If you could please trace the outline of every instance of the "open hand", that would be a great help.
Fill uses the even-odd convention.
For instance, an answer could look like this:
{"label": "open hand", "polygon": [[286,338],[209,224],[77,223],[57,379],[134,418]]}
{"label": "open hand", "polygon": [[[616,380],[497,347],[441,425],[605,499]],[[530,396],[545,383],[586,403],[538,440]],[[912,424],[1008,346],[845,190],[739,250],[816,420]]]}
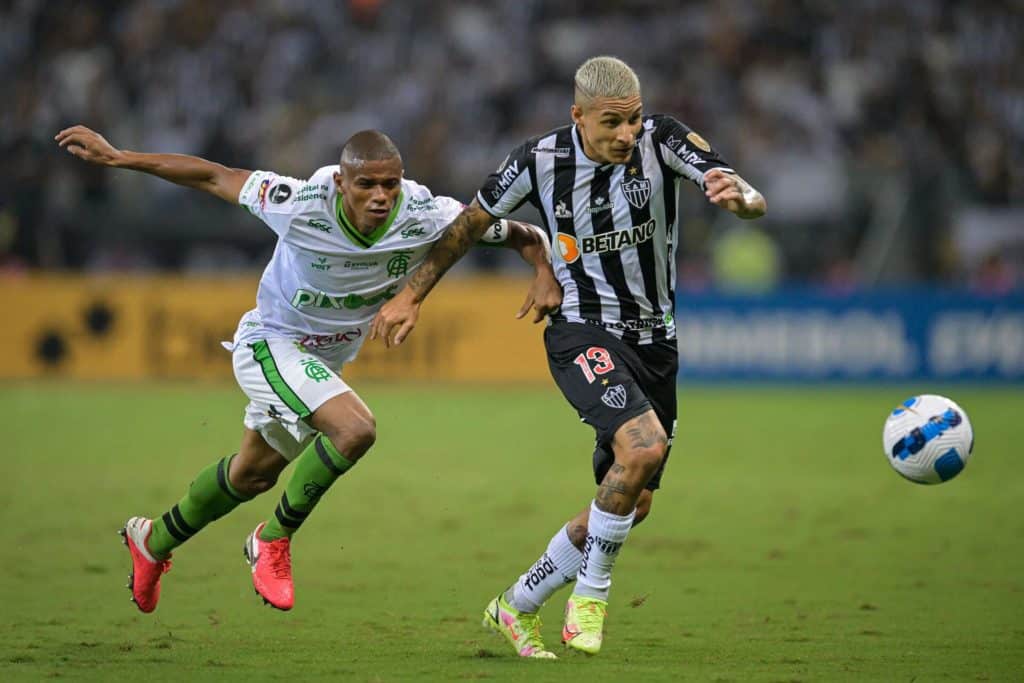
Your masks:
{"label": "open hand", "polygon": [[115,166],[121,155],[121,151],[113,147],[104,137],[87,127],[80,125],[76,125],[61,131],[54,137],[59,146],[64,148],[71,154],[83,160],[102,165]]}

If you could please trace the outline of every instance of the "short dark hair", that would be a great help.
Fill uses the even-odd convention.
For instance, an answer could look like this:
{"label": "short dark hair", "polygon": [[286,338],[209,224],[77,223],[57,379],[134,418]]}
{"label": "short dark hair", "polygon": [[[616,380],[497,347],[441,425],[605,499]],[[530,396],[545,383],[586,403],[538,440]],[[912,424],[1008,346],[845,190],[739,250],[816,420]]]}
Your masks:
{"label": "short dark hair", "polygon": [[357,132],[346,141],[341,151],[340,160],[340,165],[358,164],[368,161],[380,161],[398,158],[401,162],[401,155],[398,149],[387,135],[380,131],[371,129]]}

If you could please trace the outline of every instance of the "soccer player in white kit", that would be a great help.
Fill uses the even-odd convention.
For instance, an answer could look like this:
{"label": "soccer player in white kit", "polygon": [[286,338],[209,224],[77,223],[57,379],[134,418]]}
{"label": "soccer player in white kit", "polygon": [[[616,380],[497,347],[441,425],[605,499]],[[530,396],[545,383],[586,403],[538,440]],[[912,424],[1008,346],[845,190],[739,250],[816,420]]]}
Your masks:
{"label": "soccer player in white kit", "polygon": [[[159,518],[131,517],[121,532],[132,558],[131,597],[142,612],[153,612],[159,599],[161,575],[169,570],[172,550],[238,505],[273,487],[285,466],[294,462],[292,476],[273,514],[249,535],[244,546],[256,592],[271,606],[288,611],[294,603],[289,541],[329,487],[367,452],[377,438],[373,413],[340,376],[341,367],[355,358],[378,309],[401,289],[463,206],[457,199],[433,195],[428,188],[403,177],[401,154],[387,136],[377,131],[361,131],[344,143],[339,165],[320,168],[306,181],[267,172],[234,169],[190,155],[137,153],[114,148],[99,134],[81,125],[62,130],[54,139],[72,155],[97,164],[145,172],[243,206],[278,233],[277,245],[259,283],[256,308],[243,315],[230,345],[236,379],[248,398],[239,453],[220,459],[199,472],[182,499]],[[539,227],[504,219],[493,224],[480,243],[513,247],[536,271],[518,318],[535,309],[534,323],[561,304],[561,290],[551,269],[549,241]]]}

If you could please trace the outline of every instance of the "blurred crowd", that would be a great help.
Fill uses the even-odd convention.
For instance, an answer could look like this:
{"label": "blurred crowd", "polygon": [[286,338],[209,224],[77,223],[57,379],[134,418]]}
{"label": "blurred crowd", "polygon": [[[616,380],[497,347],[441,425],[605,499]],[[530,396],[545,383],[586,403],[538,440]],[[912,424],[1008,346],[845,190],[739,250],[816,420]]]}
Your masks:
{"label": "blurred crowd", "polygon": [[[573,71],[588,55],[612,54],[627,60],[640,74],[646,111],[672,113],[710,140],[733,165],[768,197],[769,217],[749,225],[706,206],[700,193],[684,189],[680,273],[686,286],[701,287],[720,279],[762,284],[797,280],[849,289],[877,283],[935,280],[999,291],[1021,283],[1024,243],[1024,3],[1020,0],[764,0],[744,1],[450,0],[131,0],[97,3],[62,0],[0,1],[0,70],[8,102],[0,111],[0,254],[5,268],[221,270],[260,267],[274,241],[244,212],[140,174],[99,171],[59,152],[51,139],[59,129],[78,122],[94,128],[123,149],[197,154],[236,167],[270,169],[300,178],[337,159],[340,144],[354,131],[373,127],[389,133],[403,152],[407,176],[466,201],[515,144],[568,121]],[[504,267],[502,260],[486,256],[477,267]]]}

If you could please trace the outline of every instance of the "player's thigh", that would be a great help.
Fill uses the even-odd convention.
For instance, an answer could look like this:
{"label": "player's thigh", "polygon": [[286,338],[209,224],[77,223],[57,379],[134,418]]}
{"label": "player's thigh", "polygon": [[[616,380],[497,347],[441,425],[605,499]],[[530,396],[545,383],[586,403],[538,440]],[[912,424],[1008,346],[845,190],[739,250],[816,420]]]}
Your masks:
{"label": "player's thigh", "polygon": [[671,442],[675,432],[677,419],[677,387],[679,363],[676,342],[672,340],[643,346],[636,349],[641,362],[641,370],[638,379],[644,392],[651,404]]}
{"label": "player's thigh", "polygon": [[565,397],[576,410],[582,420],[594,428],[600,445],[610,444],[617,430],[628,421],[650,410],[651,406],[637,379],[639,361],[631,349],[601,328],[571,323],[558,323],[545,329],[545,345],[550,370],[553,378]]}
{"label": "player's thigh", "polygon": [[332,399],[350,392],[350,387],[316,355],[288,339],[267,339],[236,347],[233,353],[233,362],[236,380],[249,399],[244,418],[245,427],[259,433],[269,446],[288,460],[294,459],[315,434],[316,430],[309,420],[316,410]]}

